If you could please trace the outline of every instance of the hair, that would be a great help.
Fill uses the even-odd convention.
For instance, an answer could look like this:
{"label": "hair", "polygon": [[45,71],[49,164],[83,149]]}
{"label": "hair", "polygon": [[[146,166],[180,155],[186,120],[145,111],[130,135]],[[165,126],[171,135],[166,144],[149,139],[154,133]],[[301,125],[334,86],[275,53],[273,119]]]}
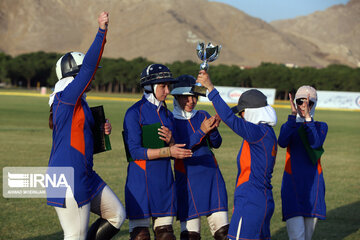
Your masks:
{"label": "hair", "polygon": [[49,127],[52,131],[53,127],[53,103],[50,107],[50,111],[48,112],[50,112],[49,117]]}

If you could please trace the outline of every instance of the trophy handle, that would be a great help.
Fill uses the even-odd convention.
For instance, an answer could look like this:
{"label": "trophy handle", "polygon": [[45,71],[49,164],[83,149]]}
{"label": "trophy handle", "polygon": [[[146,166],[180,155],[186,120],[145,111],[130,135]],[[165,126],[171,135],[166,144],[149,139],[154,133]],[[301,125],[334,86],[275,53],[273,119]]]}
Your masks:
{"label": "trophy handle", "polygon": [[208,65],[207,60],[206,60],[200,64],[200,70],[203,70],[208,71],[209,67],[209,63]]}

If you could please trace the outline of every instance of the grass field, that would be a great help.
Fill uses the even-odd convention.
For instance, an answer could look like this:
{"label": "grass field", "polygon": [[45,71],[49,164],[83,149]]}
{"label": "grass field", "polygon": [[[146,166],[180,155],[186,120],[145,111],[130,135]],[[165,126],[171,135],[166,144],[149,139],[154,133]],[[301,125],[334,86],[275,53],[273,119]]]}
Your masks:
{"label": "grass field", "polygon": [[[326,185],[327,220],[318,222],[313,239],[348,239],[360,239],[360,112],[316,110],[315,120],[326,121],[329,126],[329,132],[324,146],[325,152],[322,158],[322,163]],[[6,91],[0,90],[0,168],[19,166],[47,166],[51,145],[51,132],[48,128],[48,106],[46,97],[4,95]],[[18,199],[1,197],[0,204],[0,239],[62,239],[62,230],[55,212],[53,208],[46,205],[46,199]],[[139,96],[129,95],[111,95],[111,97],[118,97],[127,98],[127,101],[94,99],[88,98],[89,106],[104,105],[105,111],[113,126],[111,141],[113,150],[108,152],[95,155],[94,159],[95,169],[115,192],[124,204],[124,188],[127,166],[121,134],[123,119],[126,109],[134,103]],[[229,200],[229,209],[233,208],[233,195],[236,176],[237,172],[235,159],[241,144],[242,139],[223,124],[219,128],[223,138],[222,148],[214,151],[226,182]],[[287,239],[285,224],[281,220],[281,206],[280,191],[285,155],[284,149],[279,149],[272,180],[275,203],[275,211],[271,221],[271,227],[272,239]],[[278,124],[275,128],[277,136],[281,125],[286,121],[290,109],[286,108],[276,108],[278,119]],[[128,221],[126,221],[115,239],[128,239]],[[212,239],[204,217],[202,223],[202,239]],[[212,106],[199,104],[198,108],[214,113]],[[179,222],[175,222],[176,235],[179,239]],[[90,224],[95,220],[97,216],[91,215]],[[102,94],[90,94],[90,96],[106,96]]]}

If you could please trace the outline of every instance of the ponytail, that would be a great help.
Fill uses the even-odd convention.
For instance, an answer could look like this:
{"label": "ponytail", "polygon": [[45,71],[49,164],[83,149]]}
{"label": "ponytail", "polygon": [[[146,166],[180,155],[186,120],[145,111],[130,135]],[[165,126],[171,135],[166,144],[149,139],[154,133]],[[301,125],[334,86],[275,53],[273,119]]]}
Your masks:
{"label": "ponytail", "polygon": [[52,131],[53,127],[53,103],[50,108],[50,109],[49,113],[50,111],[49,118],[49,127]]}

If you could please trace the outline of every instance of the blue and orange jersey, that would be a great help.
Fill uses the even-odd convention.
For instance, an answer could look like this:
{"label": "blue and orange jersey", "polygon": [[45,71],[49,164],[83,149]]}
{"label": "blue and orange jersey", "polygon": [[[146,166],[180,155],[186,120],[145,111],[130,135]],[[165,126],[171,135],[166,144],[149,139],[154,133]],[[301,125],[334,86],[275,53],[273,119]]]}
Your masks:
{"label": "blue and orange jersey", "polygon": [[321,158],[319,158],[315,164],[311,161],[299,134],[298,130],[302,125],[306,132],[308,142],[311,148],[316,149],[323,145],[327,134],[328,128],[327,124],[323,122],[311,121],[297,124],[295,116],[289,115],[287,122],[282,125],[278,140],[279,146],[287,149],[285,161],[285,166],[281,189],[283,220],[285,221],[290,218],[295,216],[314,217],[321,219],[325,219],[326,215],[325,192],[325,184],[323,176],[323,171],[321,165]]}
{"label": "blue and orange jersey", "polygon": [[[105,42],[106,31],[99,29],[94,41],[85,56],[79,72],[72,82],[61,92],[56,93],[53,104],[53,138],[52,149],[49,161],[49,166],[54,167],[59,166],[74,167],[74,187],[72,191],[79,207],[89,202],[95,195],[101,191],[105,184],[93,169],[93,137],[92,128],[94,124],[94,120],[89,107],[84,97],[84,93],[90,84],[95,74],[102,55]],[[47,204],[64,208],[64,198],[48,198]]]}
{"label": "blue and orange jersey", "polygon": [[237,134],[243,138],[243,142],[237,157],[238,172],[236,184],[236,188],[239,188],[243,183],[250,182],[260,189],[272,189],[271,181],[273,169],[275,163],[277,151],[277,141],[275,133],[272,127],[266,124],[254,124],[236,116],[228,106],[222,99],[215,88],[208,96],[214,106],[216,111],[224,123],[229,127]]}
{"label": "blue and orange jersey", "polygon": [[159,123],[173,131],[173,114],[163,106],[157,109],[157,106],[151,103],[144,97],[128,109],[124,118],[124,137],[125,143],[128,147],[131,156],[134,161],[129,162],[125,187],[125,197],[127,216],[130,219],[140,219],[152,217],[172,216],[176,216],[176,193],[170,158],[164,158],[149,160],[147,154],[147,148],[142,145],[142,126]]}
{"label": "blue and orange jersey", "polygon": [[189,120],[175,119],[175,128],[173,134],[176,143],[185,143],[187,148],[192,149],[193,154],[192,157],[183,159],[175,159],[175,177],[178,200],[178,212],[177,216],[180,221],[184,221],[203,216],[207,216],[215,212],[228,210],[227,205],[227,197],[226,186],[217,161],[214,154],[212,153],[211,148],[219,148],[222,142],[221,136],[217,128],[206,135],[200,128],[205,118],[212,117],[205,111],[200,110]]}
{"label": "blue and orange jersey", "polygon": [[254,124],[236,116],[229,107],[223,100],[215,88],[209,93],[208,97],[212,102],[216,111],[224,123],[243,139],[241,147],[236,159],[238,170],[234,196],[234,207],[228,233],[228,238],[232,240],[235,239],[271,239],[270,228],[270,222],[274,209],[274,202],[272,194],[272,187],[271,180],[277,153],[277,141],[275,133],[272,127],[266,124]]}

